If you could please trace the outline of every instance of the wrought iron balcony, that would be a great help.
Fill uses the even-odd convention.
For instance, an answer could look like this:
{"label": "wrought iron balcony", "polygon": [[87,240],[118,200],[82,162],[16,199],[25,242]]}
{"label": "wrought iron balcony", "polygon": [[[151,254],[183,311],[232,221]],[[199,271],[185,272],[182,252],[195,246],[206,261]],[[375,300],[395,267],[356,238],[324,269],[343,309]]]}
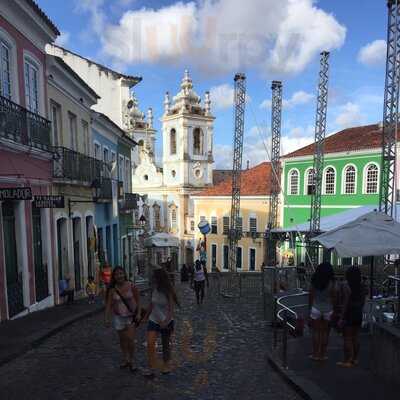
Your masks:
{"label": "wrought iron balcony", "polygon": [[51,122],[37,114],[32,112],[4,97],[0,95],[0,137],[25,145],[35,147],[35,148],[47,151],[51,151]]}
{"label": "wrought iron balcony", "polygon": [[105,201],[112,200],[113,196],[112,189],[112,182],[111,178],[104,178],[104,177],[100,179],[100,181],[99,192],[97,200],[101,200]]}
{"label": "wrought iron balcony", "polygon": [[54,147],[53,177],[64,180],[86,183],[92,185],[95,180],[100,180],[105,175],[107,168],[104,162],[64,147]]}

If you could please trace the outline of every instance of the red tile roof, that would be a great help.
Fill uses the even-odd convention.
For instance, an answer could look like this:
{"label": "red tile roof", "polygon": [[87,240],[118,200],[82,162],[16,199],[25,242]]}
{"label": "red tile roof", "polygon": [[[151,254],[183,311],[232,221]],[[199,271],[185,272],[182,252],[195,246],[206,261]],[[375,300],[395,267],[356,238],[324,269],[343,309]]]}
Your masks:
{"label": "red tile roof", "polygon": [[[264,162],[250,169],[242,171],[241,180],[241,196],[261,196],[270,194],[271,166],[271,162]],[[228,176],[225,180],[210,188],[203,190],[195,196],[231,196],[232,192],[232,183],[231,176]]]}
{"label": "red tile roof", "polygon": [[[382,129],[377,123],[372,125],[362,126],[345,129],[325,138],[325,153],[331,153],[362,150],[376,148],[380,148],[382,143]],[[286,155],[282,158],[288,158],[306,156],[314,154],[314,143],[311,144]]]}
{"label": "red tile roof", "polygon": [[213,184],[214,186],[217,185],[227,179],[231,179],[232,174],[232,170],[213,170]]}

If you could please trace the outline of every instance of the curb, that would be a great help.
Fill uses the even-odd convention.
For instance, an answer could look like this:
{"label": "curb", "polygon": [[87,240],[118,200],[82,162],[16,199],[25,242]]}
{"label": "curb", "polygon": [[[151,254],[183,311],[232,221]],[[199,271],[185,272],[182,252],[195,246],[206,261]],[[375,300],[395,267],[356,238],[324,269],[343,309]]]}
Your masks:
{"label": "curb", "polygon": [[297,394],[301,396],[305,400],[332,400],[332,398],[323,391],[316,385],[311,381],[303,378],[297,375],[291,370],[282,367],[280,363],[271,353],[272,352],[267,351],[267,360],[270,365],[290,387],[292,387]]}
{"label": "curb", "polygon": [[103,311],[104,309],[104,305],[102,305],[97,308],[80,314],[64,320],[59,323],[53,327],[34,336],[30,342],[23,346],[18,350],[0,359],[0,368],[11,361],[12,361],[29,351],[37,347],[47,339],[53,336],[68,326],[82,319],[90,317]]}

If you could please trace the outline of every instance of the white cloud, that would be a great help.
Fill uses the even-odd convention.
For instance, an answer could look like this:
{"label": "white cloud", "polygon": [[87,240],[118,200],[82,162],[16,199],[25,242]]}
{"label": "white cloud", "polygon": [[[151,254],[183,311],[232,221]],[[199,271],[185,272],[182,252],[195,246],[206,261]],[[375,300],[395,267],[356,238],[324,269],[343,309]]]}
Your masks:
{"label": "white cloud", "polygon": [[[282,104],[283,108],[292,108],[298,105],[302,105],[307,103],[311,101],[314,97],[314,95],[310,93],[308,93],[304,91],[297,91],[292,95],[290,99],[283,99]],[[261,110],[262,109],[270,109],[272,105],[270,99],[265,99],[260,105]]]}
{"label": "white cloud", "polygon": [[[229,84],[223,84],[211,87],[210,92],[210,97],[212,104],[213,109],[225,109],[233,106],[234,100],[234,87]],[[246,94],[246,102],[251,102],[251,97]]]}
{"label": "white cloud", "polygon": [[70,33],[66,31],[61,31],[59,36],[57,38],[55,42],[55,44],[59,46],[64,47],[68,44],[70,37]]}
{"label": "white cloud", "polygon": [[[271,141],[269,128],[253,126],[245,136],[244,141],[242,168],[246,168],[247,159],[250,163],[250,168],[262,162],[270,160],[271,150]],[[314,141],[314,133],[312,125],[305,128],[299,127],[291,129],[289,133],[281,137],[281,154],[285,155],[302,147],[308,145]],[[217,144],[214,149],[214,154],[216,162],[216,168],[221,169],[228,169],[232,168],[232,145]]]}
{"label": "white cloud", "polygon": [[365,122],[365,115],[362,114],[359,105],[352,102],[349,102],[344,105],[340,107],[340,114],[337,116],[335,121],[339,128],[344,129],[350,127],[356,126]]}
{"label": "white cloud", "polygon": [[109,23],[103,25],[106,18],[102,8],[103,0],[84,0],[79,9],[91,13],[95,32],[99,33],[103,53],[115,61],[119,61],[129,65],[143,63],[190,64],[208,73],[224,73],[254,67],[264,72],[295,73],[302,71],[320,50],[331,50],[341,47],[345,39],[346,29],[331,15],[317,7],[314,0],[249,0],[245,2],[241,0],[208,0],[185,3],[181,1],[157,9],[147,8],[126,11],[117,24]]}
{"label": "white cloud", "polygon": [[358,56],[358,61],[364,64],[370,66],[385,64],[387,47],[385,40],[376,40],[370,43],[369,43],[360,49]]}
{"label": "white cloud", "polygon": [[234,90],[232,86],[228,84],[224,84],[212,87],[210,90],[210,96],[212,103],[213,108],[218,109],[223,109],[231,107],[233,105],[234,95]]}

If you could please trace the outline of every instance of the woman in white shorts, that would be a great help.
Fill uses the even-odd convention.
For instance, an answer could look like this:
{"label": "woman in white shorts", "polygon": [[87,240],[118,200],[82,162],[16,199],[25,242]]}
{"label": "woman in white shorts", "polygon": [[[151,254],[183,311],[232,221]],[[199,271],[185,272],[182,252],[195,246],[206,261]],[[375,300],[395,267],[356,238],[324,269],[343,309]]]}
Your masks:
{"label": "woman in white shorts", "polygon": [[134,373],[138,368],[133,364],[135,333],[136,335],[136,328],[139,323],[139,319],[141,314],[140,309],[140,295],[138,289],[134,286],[132,282],[128,281],[125,271],[122,267],[117,267],[113,270],[110,287],[107,292],[106,297],[105,324],[109,327],[112,315],[112,323],[114,328],[117,332],[120,340],[120,346],[124,359],[120,367],[122,369],[128,369]]}
{"label": "woman in white shorts", "polygon": [[311,279],[311,285],[309,295],[310,324],[312,330],[313,352],[309,357],[313,360],[318,361],[327,360],[327,348],[330,330],[330,322],[333,312],[335,300],[334,274],[332,266],[329,262],[324,262],[317,267]]}

